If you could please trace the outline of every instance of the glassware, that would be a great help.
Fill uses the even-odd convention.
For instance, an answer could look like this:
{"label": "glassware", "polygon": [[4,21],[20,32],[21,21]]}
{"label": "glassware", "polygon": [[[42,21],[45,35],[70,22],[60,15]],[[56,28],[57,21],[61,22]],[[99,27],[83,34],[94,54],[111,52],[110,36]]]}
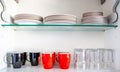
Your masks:
{"label": "glassware", "polygon": [[86,60],[85,55],[85,51],[87,50],[83,49],[74,49],[74,57],[75,63],[74,64],[76,65],[74,65],[76,69],[86,69],[86,62],[85,58]]}
{"label": "glassware", "polygon": [[114,50],[110,49],[99,48],[97,49],[74,49],[74,58],[75,62],[74,65],[75,63],[75,68],[79,70],[80,69],[86,69],[84,70],[89,69],[95,70],[98,69],[98,70],[105,69],[109,70],[110,69],[114,69]]}
{"label": "glassware", "polygon": [[104,65],[103,59],[104,49],[100,48],[98,50],[97,48],[96,60],[97,65],[97,69],[103,69],[103,63]]}
{"label": "glassware", "polygon": [[113,69],[114,67],[114,50],[110,49],[104,49],[103,59],[104,65],[104,69]]}
{"label": "glassware", "polygon": [[97,53],[96,55],[97,50],[95,49],[86,49],[86,55],[85,53],[86,57],[87,69],[95,69],[96,67],[96,63],[97,65],[96,61],[96,57]]}

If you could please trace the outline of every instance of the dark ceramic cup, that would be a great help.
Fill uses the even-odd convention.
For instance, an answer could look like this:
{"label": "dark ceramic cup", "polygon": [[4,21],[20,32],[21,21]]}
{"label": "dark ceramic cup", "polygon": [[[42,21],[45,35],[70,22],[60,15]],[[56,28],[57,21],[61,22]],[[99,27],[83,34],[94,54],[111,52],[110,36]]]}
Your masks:
{"label": "dark ceramic cup", "polygon": [[38,66],[39,62],[40,52],[30,52],[29,55],[29,59],[31,60],[29,60],[32,66]]}

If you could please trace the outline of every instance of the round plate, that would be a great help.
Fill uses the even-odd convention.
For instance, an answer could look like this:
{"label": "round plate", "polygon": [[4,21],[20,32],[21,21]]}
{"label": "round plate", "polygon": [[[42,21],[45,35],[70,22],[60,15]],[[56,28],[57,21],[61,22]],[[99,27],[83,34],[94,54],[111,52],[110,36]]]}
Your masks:
{"label": "round plate", "polygon": [[33,20],[24,19],[20,20],[15,20],[14,23],[19,24],[42,24],[42,22],[41,21]]}
{"label": "round plate", "polygon": [[66,24],[64,25],[68,24],[66,25],[72,24],[76,24],[76,22],[72,21],[47,21],[49,22],[44,22],[44,24],[58,24],[56,25],[61,24]]}
{"label": "round plate", "polygon": [[57,20],[61,19],[64,20],[64,19],[67,20],[71,20],[75,21],[77,19],[76,16],[72,15],[48,15],[50,16],[46,16],[44,19],[44,21]]}

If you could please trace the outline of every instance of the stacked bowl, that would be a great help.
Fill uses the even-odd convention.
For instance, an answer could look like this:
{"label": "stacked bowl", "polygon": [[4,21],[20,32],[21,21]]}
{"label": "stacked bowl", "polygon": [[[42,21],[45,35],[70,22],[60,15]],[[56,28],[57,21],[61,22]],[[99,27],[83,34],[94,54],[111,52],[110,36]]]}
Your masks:
{"label": "stacked bowl", "polygon": [[41,24],[43,21],[43,17],[39,16],[40,15],[28,14],[18,14],[16,15],[15,15],[14,19],[14,23],[17,24]]}
{"label": "stacked bowl", "polygon": [[76,24],[77,20],[76,22],[77,19],[76,16],[72,15],[50,15],[45,17],[43,22],[45,23],[43,24]]}
{"label": "stacked bowl", "polygon": [[88,23],[92,24],[90,23],[97,24],[108,24],[107,18],[103,16],[103,12],[85,12],[87,13],[83,13],[83,17],[81,21],[83,24],[90,24]]}

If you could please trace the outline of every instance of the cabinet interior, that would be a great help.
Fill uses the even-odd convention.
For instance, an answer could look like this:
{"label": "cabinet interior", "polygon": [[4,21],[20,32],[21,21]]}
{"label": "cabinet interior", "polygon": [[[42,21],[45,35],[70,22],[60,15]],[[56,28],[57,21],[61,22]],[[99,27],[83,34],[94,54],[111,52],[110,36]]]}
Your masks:
{"label": "cabinet interior", "polygon": [[[4,48],[4,52],[12,51],[38,51],[42,52],[47,51],[57,51],[55,52],[63,51],[67,51],[71,52],[72,55],[74,51],[74,48],[104,48],[106,47],[105,42],[105,33],[107,33],[108,32],[90,31],[14,31],[10,29],[3,29],[2,32],[3,40],[2,38],[1,42],[2,43]],[[108,14],[112,13],[112,5],[107,4],[108,2],[108,1],[112,2],[112,0],[106,0],[106,3],[102,5],[101,6],[100,0],[19,0],[19,3],[17,4],[12,5],[12,2],[8,1],[6,1],[8,9],[9,14],[13,16],[20,13],[26,13],[37,14],[44,17],[49,15],[56,14],[72,14],[77,16],[78,23],[80,23],[82,15],[84,12],[95,11],[103,11],[105,14],[105,16],[110,15]],[[72,56],[72,61],[70,62],[73,62],[73,58]],[[2,60],[2,64],[4,64],[3,62]],[[109,9],[107,8],[108,6],[109,8]],[[109,13],[107,12],[108,10],[109,12]],[[2,55],[1,59],[3,57]],[[3,43],[2,41],[4,41]],[[2,53],[4,54],[6,53]]]}

